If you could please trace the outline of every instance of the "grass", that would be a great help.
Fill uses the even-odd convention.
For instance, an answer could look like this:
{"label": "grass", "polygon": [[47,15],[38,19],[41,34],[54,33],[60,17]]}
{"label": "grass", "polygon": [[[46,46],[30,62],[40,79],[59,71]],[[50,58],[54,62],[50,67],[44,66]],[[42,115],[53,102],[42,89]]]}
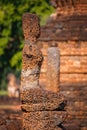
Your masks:
{"label": "grass", "polygon": [[7,96],[8,95],[8,91],[4,90],[0,90],[0,96]]}

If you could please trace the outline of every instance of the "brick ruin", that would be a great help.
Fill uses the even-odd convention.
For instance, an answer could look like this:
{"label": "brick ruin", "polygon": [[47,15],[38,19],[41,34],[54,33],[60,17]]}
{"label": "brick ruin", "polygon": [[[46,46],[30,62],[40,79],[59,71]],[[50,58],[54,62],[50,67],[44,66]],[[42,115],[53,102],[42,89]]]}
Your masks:
{"label": "brick ruin", "polygon": [[[55,47],[50,47],[48,50],[48,69],[48,74],[47,72],[48,81],[46,86],[40,86],[39,81],[40,71],[43,59],[43,56],[36,43],[37,40],[40,34],[40,29],[39,20],[37,16],[35,14],[25,13],[23,16],[23,29],[25,41],[25,44],[23,49],[22,58],[22,63],[21,84],[21,97],[22,107],[21,105],[23,116],[23,130],[62,130],[63,127],[62,124],[65,120],[67,116],[67,112],[64,110],[66,103],[65,97],[61,94],[59,92],[59,77],[60,57],[59,53],[60,54],[59,50]],[[50,65],[49,63],[50,61]],[[52,81],[53,79],[53,83]]]}
{"label": "brick ruin", "polygon": [[87,0],[51,0],[52,5],[56,8],[56,12],[52,14],[47,21],[46,25],[41,27],[41,35],[37,43],[41,50],[44,56],[44,60],[42,65],[40,79],[40,84],[44,86],[46,85],[46,81],[47,77],[46,72],[47,74],[47,58],[48,56],[47,51],[49,47],[58,47],[60,50],[60,89],[63,94],[65,94],[68,100],[67,110],[68,112],[68,117],[67,122],[70,122],[70,124],[74,124],[74,126],[78,126],[81,127],[76,129],[86,130],[87,128],[87,96],[86,98],[87,92]]}

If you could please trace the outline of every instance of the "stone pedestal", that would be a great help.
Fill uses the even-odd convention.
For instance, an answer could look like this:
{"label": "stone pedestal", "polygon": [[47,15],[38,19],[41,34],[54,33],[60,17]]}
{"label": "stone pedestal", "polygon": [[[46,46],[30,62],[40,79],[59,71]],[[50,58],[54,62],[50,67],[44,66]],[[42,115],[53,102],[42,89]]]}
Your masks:
{"label": "stone pedestal", "polygon": [[55,130],[53,129],[58,128],[57,125],[58,125],[66,119],[66,112],[52,111],[37,111],[35,112],[23,113],[23,115],[25,118],[23,120],[23,126],[26,130],[26,128],[30,128],[30,130]]}

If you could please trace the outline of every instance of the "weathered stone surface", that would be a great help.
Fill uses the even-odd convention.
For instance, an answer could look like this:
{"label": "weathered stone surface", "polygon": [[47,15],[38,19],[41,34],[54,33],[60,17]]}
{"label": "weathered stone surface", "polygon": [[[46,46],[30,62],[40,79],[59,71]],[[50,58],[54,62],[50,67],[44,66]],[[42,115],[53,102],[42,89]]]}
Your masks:
{"label": "weathered stone surface", "polygon": [[[67,112],[65,111],[37,111],[35,112],[27,112],[29,113],[25,112],[23,113],[24,119],[29,120],[39,120],[37,121],[42,120],[52,120],[52,119],[56,121],[57,118],[58,125],[59,124],[65,120],[67,115]],[[31,117],[32,117],[32,118],[31,119]]]}
{"label": "weathered stone surface", "polygon": [[[0,125],[0,130],[7,130],[6,125]],[[9,128],[9,130],[10,130],[10,129]]]}
{"label": "weathered stone surface", "polygon": [[39,20],[38,16],[37,16],[34,14],[29,13],[25,13],[22,18],[22,27],[25,39],[26,40],[31,41],[35,41],[37,37],[38,38],[40,34],[40,27]]}
{"label": "weathered stone surface", "polygon": [[33,129],[36,130],[45,130],[49,129],[50,130],[54,130],[54,128],[56,128],[58,124],[62,123],[66,118],[67,114],[64,110],[64,112],[54,111],[38,111],[40,112],[35,112],[23,113],[23,118],[24,116],[23,123],[23,127],[26,127],[31,130]]}
{"label": "weathered stone surface", "polygon": [[[33,69],[36,67],[40,68],[38,67],[41,66],[43,58],[41,51],[39,50],[37,46],[33,43],[28,42],[30,43],[29,44],[25,44],[24,48],[23,49],[22,62],[23,65],[22,66],[24,70],[30,69],[30,72],[32,68]],[[26,76],[22,71],[23,77]]]}
{"label": "weathered stone surface", "polygon": [[35,14],[25,13],[23,16],[23,20],[22,24],[24,35],[25,40],[25,44],[23,49],[22,58],[22,67],[21,82],[22,80],[21,85],[21,89],[26,89],[24,90],[32,88],[39,87],[39,82],[40,70],[43,59],[42,53],[41,52],[38,48],[36,44],[37,38],[38,38],[40,34],[40,30],[39,19]]}
{"label": "weathered stone surface", "polygon": [[30,111],[38,111],[51,110],[64,110],[65,104],[66,106],[66,101],[58,101],[58,100],[54,102],[53,103],[49,101],[49,102],[40,103],[32,104],[28,105],[30,104],[25,104],[21,105],[22,110],[25,111],[29,112]]}
{"label": "weathered stone surface", "polygon": [[37,103],[43,103],[48,102],[52,103],[55,102],[56,103],[57,102],[59,104],[65,100],[64,96],[61,94],[50,91],[49,91],[39,88],[40,89],[35,89],[25,90],[21,92],[21,99],[22,103],[28,103],[28,104],[32,103],[36,104]]}
{"label": "weathered stone surface", "polygon": [[25,45],[23,49],[23,59],[22,64],[23,62],[22,67],[23,67],[21,77],[22,83],[21,87],[22,85],[21,89],[28,89],[32,88],[39,87],[39,80],[40,70],[43,58],[42,54],[39,49],[38,49],[36,45]]}
{"label": "weathered stone surface", "polygon": [[54,126],[52,121],[46,121],[44,120],[40,122],[34,121],[36,122],[32,122],[35,124],[29,124],[29,121],[25,120],[23,122],[23,130],[61,130],[63,129],[56,127],[58,126]]}
{"label": "weathered stone surface", "polygon": [[47,81],[46,79],[47,84],[46,85],[46,89],[51,91],[58,92],[59,92],[59,86],[60,72],[60,52],[58,48],[56,47],[52,47],[48,48],[47,65],[47,79],[46,77]]}
{"label": "weathered stone surface", "polygon": [[5,118],[4,120],[1,116],[0,119],[0,125],[6,124]]}
{"label": "weathered stone surface", "polygon": [[36,87],[39,87],[39,80],[40,70],[43,59],[42,53],[41,52],[37,47],[36,45],[26,45],[26,43],[23,49],[23,56],[22,67],[23,67],[21,76],[22,84],[22,88],[20,89],[28,89]]}
{"label": "weathered stone surface", "polygon": [[[21,130],[21,126],[22,127],[20,122],[16,120],[12,121],[8,121],[6,125],[7,126],[7,130]],[[4,129],[3,128],[3,130],[4,130]]]}

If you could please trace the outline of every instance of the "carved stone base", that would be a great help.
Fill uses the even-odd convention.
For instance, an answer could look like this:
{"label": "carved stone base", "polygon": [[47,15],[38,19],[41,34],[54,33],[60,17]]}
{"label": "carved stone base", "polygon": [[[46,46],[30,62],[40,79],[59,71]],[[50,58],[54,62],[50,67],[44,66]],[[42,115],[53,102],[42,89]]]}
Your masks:
{"label": "carved stone base", "polygon": [[32,130],[52,130],[57,129],[57,126],[63,122],[66,118],[67,114],[64,110],[64,112],[54,111],[37,111],[39,112],[35,112],[23,113],[23,118],[24,116],[23,123],[23,128],[29,130],[27,129]]}
{"label": "carved stone base", "polygon": [[34,89],[36,88],[32,89],[26,90],[21,91],[21,101],[24,103],[29,103],[27,104],[35,103],[33,104],[39,103],[43,103],[50,102],[51,103],[56,102],[60,102],[61,104],[62,100],[63,102],[65,98],[62,94],[50,91],[48,91],[40,88]]}

